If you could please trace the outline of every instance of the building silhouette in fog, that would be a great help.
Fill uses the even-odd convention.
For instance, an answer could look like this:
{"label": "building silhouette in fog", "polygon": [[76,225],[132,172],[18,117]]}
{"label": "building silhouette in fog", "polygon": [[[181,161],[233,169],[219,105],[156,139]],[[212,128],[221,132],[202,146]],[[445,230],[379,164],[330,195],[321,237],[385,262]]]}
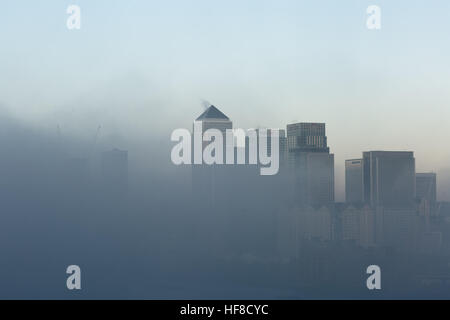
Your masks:
{"label": "building silhouette in fog", "polygon": [[365,200],[369,202],[372,206],[380,206],[392,208],[401,208],[410,207],[414,204],[415,188],[415,160],[413,152],[399,151],[371,151],[367,152],[363,152],[364,168],[364,188]]}
{"label": "building silhouette in fog", "polygon": [[108,191],[123,192],[127,191],[128,183],[128,151],[116,149],[111,150],[103,152],[101,156],[101,162],[102,178],[104,186]]}
{"label": "building silhouette in fog", "polygon": [[418,206],[419,211],[421,215],[426,217],[428,226],[429,222],[430,216],[434,216],[437,212],[437,198],[436,173],[416,173],[416,199]]}
{"label": "building silhouette in fog", "polygon": [[436,203],[437,199],[436,173],[416,173],[416,198],[420,200],[424,199],[428,201],[433,207]]}
{"label": "building silhouette in fog", "polygon": [[[197,202],[210,208],[216,206],[217,195],[221,192],[217,189],[224,177],[224,170],[223,166],[200,164],[195,164],[194,159],[195,142],[193,140],[192,147],[192,161],[192,185],[194,193],[197,197]],[[196,125],[200,126],[202,136],[209,129],[217,129],[222,133],[223,141],[223,159],[226,159],[226,145],[231,142],[226,140],[226,129],[232,129],[233,125],[231,120],[215,106],[211,105],[194,121],[193,128],[194,133]],[[210,142],[203,141],[203,137],[202,139],[202,148],[201,150],[203,158],[203,151]],[[193,134],[191,138],[195,140],[195,134]]]}
{"label": "building silhouette in fog", "polygon": [[390,208],[409,208],[413,206],[415,194],[415,160],[413,152],[403,151],[371,151],[367,152],[363,152],[363,159],[346,160],[346,200],[350,203],[366,203],[373,207],[380,206]]}
{"label": "building silhouette in fog", "polygon": [[364,163],[363,159],[352,159],[345,161],[345,189],[346,203],[353,204],[364,203]]}
{"label": "building silhouette in fog", "polygon": [[296,123],[287,125],[287,140],[289,151],[318,152],[329,153],[329,148],[327,145],[327,138],[325,130],[325,123]]}
{"label": "building silhouette in fog", "polygon": [[287,137],[288,159],[289,168],[293,174],[294,194],[295,202],[301,205],[311,205],[315,206],[326,205],[331,205],[334,201],[334,155],[329,153],[329,148],[327,145],[327,139],[325,131],[325,123],[297,123],[287,125]]}
{"label": "building silhouette in fog", "polygon": [[218,109],[215,106],[211,105],[194,121],[201,123],[202,134],[209,129],[217,129],[222,132],[223,137],[225,138],[225,133],[227,129],[232,129],[232,121],[223,113]]}

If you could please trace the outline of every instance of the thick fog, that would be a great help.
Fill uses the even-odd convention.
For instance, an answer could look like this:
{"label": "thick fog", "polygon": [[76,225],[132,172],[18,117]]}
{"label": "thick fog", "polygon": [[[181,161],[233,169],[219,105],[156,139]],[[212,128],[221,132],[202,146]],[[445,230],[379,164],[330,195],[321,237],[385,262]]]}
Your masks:
{"label": "thick fog", "polygon": [[[170,151],[174,144],[168,136],[156,135],[139,142],[120,134],[104,136],[109,128],[93,127],[90,139],[70,135],[58,124],[44,128],[24,123],[2,109],[0,117],[0,204],[1,298],[184,298],[370,298],[365,283],[367,265],[381,264],[386,288],[375,297],[399,297],[444,298],[448,295],[439,288],[418,286],[416,279],[421,276],[439,276],[448,273],[448,233],[444,235],[443,251],[435,255],[404,251],[389,247],[365,249],[352,242],[342,240],[339,234],[339,208],[333,205],[329,209],[300,207],[296,204],[289,173],[282,167],[276,176],[261,176],[256,166],[217,166],[204,169],[185,165],[175,166],[170,159]],[[75,264],[82,269],[82,290],[77,293],[66,289],[66,267]],[[116,148],[128,152],[127,161],[109,169],[103,153]],[[193,180],[202,175],[208,178],[198,184]],[[318,225],[315,217],[327,217]],[[115,170],[123,170],[125,176],[117,175]]]}

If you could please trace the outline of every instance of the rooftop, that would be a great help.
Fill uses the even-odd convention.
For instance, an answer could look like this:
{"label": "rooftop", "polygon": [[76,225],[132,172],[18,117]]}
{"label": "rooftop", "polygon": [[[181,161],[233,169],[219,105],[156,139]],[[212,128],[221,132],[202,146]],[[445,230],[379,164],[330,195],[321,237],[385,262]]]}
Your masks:
{"label": "rooftop", "polygon": [[200,121],[210,119],[214,119],[229,120],[229,118],[214,106],[212,105],[211,104],[196,120],[196,121]]}

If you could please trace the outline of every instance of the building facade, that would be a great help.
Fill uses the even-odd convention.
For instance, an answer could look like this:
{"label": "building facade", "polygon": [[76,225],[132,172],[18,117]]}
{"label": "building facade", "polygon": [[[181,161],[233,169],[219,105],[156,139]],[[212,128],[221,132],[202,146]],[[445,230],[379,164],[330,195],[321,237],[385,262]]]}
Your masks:
{"label": "building facade", "polygon": [[436,173],[416,173],[416,197],[420,200],[424,199],[428,201],[431,205],[435,206],[437,199],[437,184]]}
{"label": "building facade", "polygon": [[409,208],[414,205],[415,189],[415,160],[413,152],[403,151],[370,151],[368,152],[363,152],[364,170],[364,200],[372,206],[382,206],[388,208]]}
{"label": "building facade", "polygon": [[352,159],[345,161],[345,189],[346,203],[353,204],[364,203],[364,163],[363,159]]}
{"label": "building facade", "polygon": [[307,205],[318,206],[329,205],[334,202],[334,155],[329,153],[329,148],[327,145],[327,140],[324,123],[296,123],[287,125],[287,138],[288,160],[289,169],[292,176],[295,202],[299,205]]}

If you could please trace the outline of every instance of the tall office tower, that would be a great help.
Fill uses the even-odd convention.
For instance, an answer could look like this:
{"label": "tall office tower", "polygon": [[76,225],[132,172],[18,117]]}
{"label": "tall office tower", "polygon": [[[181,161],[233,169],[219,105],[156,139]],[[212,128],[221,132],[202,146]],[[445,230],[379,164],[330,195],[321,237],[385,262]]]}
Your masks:
{"label": "tall office tower", "polygon": [[307,203],[313,205],[328,205],[334,202],[334,155],[326,153],[309,153],[307,156],[307,183],[308,187],[307,198]]}
{"label": "tall office tower", "polygon": [[[223,182],[223,178],[225,178],[224,169],[214,165],[194,164],[192,167],[192,178],[194,193],[198,195],[203,203],[208,207],[215,206],[218,192],[217,187]],[[197,125],[200,126],[202,136],[209,129],[217,129],[222,133],[223,141],[223,158],[224,164],[226,157],[226,144],[232,142],[226,140],[226,129],[232,129],[232,121],[227,116],[214,106],[210,105],[194,122],[193,127],[194,132]],[[203,156],[203,149],[212,142],[206,142],[202,140],[202,146],[201,150]],[[195,150],[194,142],[192,145],[193,151]],[[192,157],[194,160],[194,152],[192,152]],[[193,139],[195,139],[195,134],[193,134]]]}
{"label": "tall office tower", "polygon": [[287,125],[287,136],[288,158],[289,166],[294,178],[294,194],[295,202],[301,205],[311,205],[315,206],[328,205],[334,202],[334,155],[329,153],[329,149],[325,132],[325,123],[297,123]]}
{"label": "tall office tower", "polygon": [[327,145],[327,138],[325,132],[325,123],[298,123],[287,125],[287,139],[288,147],[289,151],[317,152],[324,152],[329,153],[329,149]]}
{"label": "tall office tower", "polygon": [[232,121],[223,113],[218,109],[215,106],[211,105],[194,121],[200,122],[202,126],[202,133],[209,129],[216,129],[220,130],[225,138],[226,129],[232,129]]}
{"label": "tall office tower", "polygon": [[121,150],[117,149],[112,149],[114,150],[103,152],[101,156],[102,175],[104,186],[108,191],[112,191],[120,193],[122,192],[126,192],[128,185],[128,151]]}
{"label": "tall office tower", "polygon": [[437,213],[437,204],[436,193],[437,189],[436,182],[436,173],[416,173],[416,200],[418,200],[419,207],[418,207],[420,215],[426,216],[427,222],[427,229],[429,226],[429,217]]}
{"label": "tall office tower", "polygon": [[386,208],[408,208],[412,206],[414,202],[415,190],[415,160],[413,152],[399,151],[370,151],[368,152],[363,152],[364,168],[364,198],[366,202],[373,206],[382,206]]}
{"label": "tall office tower", "polygon": [[416,198],[420,199],[420,200],[424,199],[428,201],[430,205],[435,205],[437,200],[436,197],[437,190],[436,183],[436,173],[416,173]]}
{"label": "tall office tower", "polygon": [[345,185],[346,203],[351,203],[355,204],[364,202],[364,163],[363,159],[353,159],[345,161]]}

